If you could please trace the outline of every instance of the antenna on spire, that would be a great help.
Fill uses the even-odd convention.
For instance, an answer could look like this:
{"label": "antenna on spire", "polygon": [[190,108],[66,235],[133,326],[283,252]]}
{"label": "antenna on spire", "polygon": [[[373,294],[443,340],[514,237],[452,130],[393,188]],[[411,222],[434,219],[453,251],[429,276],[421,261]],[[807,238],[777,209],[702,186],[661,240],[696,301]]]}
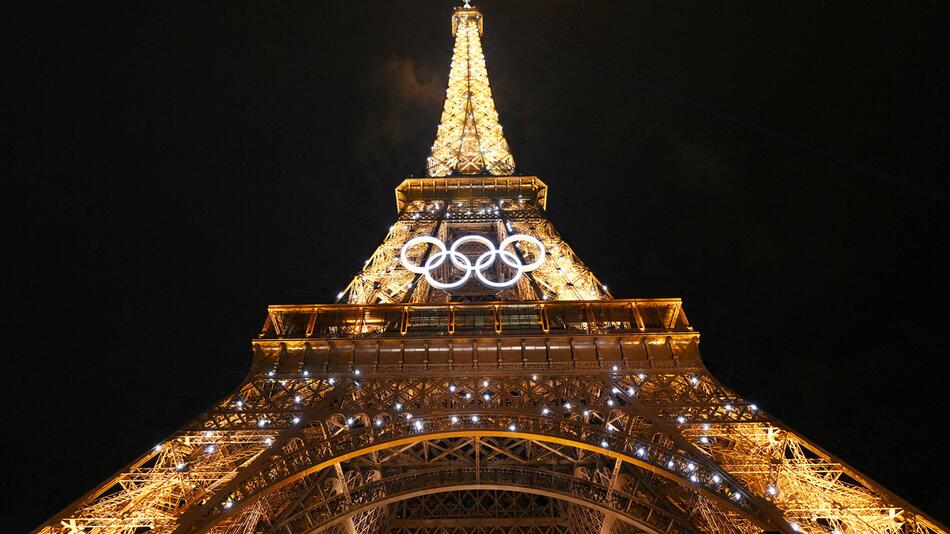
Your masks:
{"label": "antenna on spire", "polygon": [[473,7],[470,5],[470,1],[472,0],[464,0],[464,8],[466,8],[467,9]]}

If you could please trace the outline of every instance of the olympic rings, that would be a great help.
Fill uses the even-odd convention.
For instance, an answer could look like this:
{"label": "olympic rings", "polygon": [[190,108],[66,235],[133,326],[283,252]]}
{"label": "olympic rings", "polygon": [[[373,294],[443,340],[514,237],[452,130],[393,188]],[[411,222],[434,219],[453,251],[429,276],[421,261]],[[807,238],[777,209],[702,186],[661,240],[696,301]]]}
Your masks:
{"label": "olympic rings", "polygon": [[[464,236],[454,242],[451,248],[447,248],[444,242],[437,238],[429,236],[418,236],[407,241],[401,249],[400,260],[404,267],[410,271],[419,274],[424,274],[429,284],[438,289],[453,289],[464,285],[474,273],[482,284],[495,289],[511,287],[519,281],[523,273],[535,270],[542,265],[545,259],[546,250],[540,240],[525,234],[516,234],[510,236],[501,242],[497,249],[492,242],[483,236],[475,235]],[[509,280],[502,282],[491,281],[483,273],[494,263],[496,255],[506,265],[516,270],[516,274]],[[434,279],[431,272],[443,264],[448,257],[453,266],[464,272],[459,280],[446,283]],[[505,249],[519,242],[528,242],[538,249],[537,259],[530,264],[522,265],[519,255]],[[412,263],[407,257],[408,250],[417,244],[430,244],[435,248],[423,265]],[[473,264],[467,256],[457,250],[464,243],[477,243],[489,249],[477,258]]]}

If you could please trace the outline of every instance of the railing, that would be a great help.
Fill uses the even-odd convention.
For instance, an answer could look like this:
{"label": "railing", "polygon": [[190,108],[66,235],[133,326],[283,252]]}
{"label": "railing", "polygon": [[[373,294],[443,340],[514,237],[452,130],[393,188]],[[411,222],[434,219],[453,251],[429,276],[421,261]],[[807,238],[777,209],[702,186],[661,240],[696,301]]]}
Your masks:
{"label": "railing", "polygon": [[482,303],[350,305],[346,304],[290,305],[272,305],[259,338],[266,339],[424,337],[470,335],[560,335],[692,332],[679,299],[638,300],[502,302]]}

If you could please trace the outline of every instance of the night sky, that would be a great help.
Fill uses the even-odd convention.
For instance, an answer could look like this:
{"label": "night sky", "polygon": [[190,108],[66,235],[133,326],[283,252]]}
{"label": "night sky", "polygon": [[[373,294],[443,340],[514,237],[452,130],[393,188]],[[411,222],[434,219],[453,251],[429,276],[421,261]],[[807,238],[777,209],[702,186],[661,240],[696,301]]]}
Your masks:
{"label": "night sky", "polygon": [[[950,9],[946,2],[593,2],[484,0],[484,46],[498,110],[520,174],[537,175],[550,186],[548,214],[567,241],[617,297],[682,297],[691,323],[702,333],[702,355],[711,372],[736,391],[925,511],[950,522],[946,464],[948,353],[946,259],[950,162]],[[450,1],[128,2],[114,7],[76,1],[46,12],[36,30],[15,45],[13,53],[28,60],[23,80],[39,83],[11,107],[25,121],[7,152],[21,168],[6,180],[6,303],[3,323],[7,393],[4,482],[10,533],[30,529],[227,394],[241,381],[250,363],[249,339],[261,328],[267,304],[331,302],[383,238],[394,217],[393,189],[403,177],[422,174],[441,110],[451,56]]]}

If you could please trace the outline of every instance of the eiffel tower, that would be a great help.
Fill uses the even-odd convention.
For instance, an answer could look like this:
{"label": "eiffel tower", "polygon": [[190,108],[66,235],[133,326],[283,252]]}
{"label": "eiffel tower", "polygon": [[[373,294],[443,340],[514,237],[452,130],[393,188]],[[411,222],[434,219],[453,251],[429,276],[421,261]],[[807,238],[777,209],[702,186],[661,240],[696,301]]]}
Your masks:
{"label": "eiffel tower", "polygon": [[559,236],[546,214],[547,187],[538,177],[518,175],[495,109],[481,46],[484,14],[467,3],[450,17],[455,46],[441,121],[427,163],[428,177],[405,179],[395,190],[397,218],[384,241],[333,304],[269,306],[262,330],[252,342],[253,364],[244,382],[229,396],[39,527],[38,533],[426,533],[653,533],[686,532],[933,533],[948,530],[717,381],[705,368],[698,350],[699,338],[678,299],[617,299]]}

